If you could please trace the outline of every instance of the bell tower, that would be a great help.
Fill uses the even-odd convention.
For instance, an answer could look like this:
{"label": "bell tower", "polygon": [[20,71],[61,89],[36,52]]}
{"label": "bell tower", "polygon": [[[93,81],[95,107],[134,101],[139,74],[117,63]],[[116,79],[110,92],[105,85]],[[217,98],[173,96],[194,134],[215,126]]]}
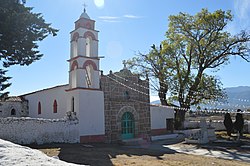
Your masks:
{"label": "bell tower", "polygon": [[86,142],[104,142],[105,138],[104,106],[104,96],[103,91],[100,90],[100,83],[99,63],[100,57],[98,57],[98,32],[95,28],[95,21],[90,18],[87,13],[85,7],[84,10],[79,19],[75,22],[75,26],[74,30],[70,34],[70,59],[68,60],[69,64],[69,86],[67,90],[67,114],[69,117],[76,117],[79,121],[79,142],[83,143]]}
{"label": "bell tower", "polygon": [[69,88],[72,89],[78,88],[95,89],[100,89],[99,80],[100,79],[99,74],[99,62],[100,58],[98,56],[98,32],[95,28],[95,21],[90,19],[86,11],[85,7],[83,12],[80,17],[75,23],[75,29],[71,33],[70,55],[69,64]]}

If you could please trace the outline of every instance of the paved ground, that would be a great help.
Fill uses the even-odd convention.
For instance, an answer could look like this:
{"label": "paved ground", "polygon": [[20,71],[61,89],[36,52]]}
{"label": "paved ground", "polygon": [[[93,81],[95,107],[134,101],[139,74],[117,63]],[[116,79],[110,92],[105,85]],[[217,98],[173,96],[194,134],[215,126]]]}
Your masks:
{"label": "paved ground", "polygon": [[190,154],[197,155],[201,155],[211,157],[215,157],[225,159],[230,159],[242,161],[250,163],[250,149],[246,150],[240,150],[240,151],[236,149],[230,149],[226,147],[221,147],[213,146],[205,145],[207,146],[198,147],[195,145],[187,145],[180,143],[182,144],[168,145],[163,145],[163,148],[167,148],[173,150],[174,150],[180,153]]}
{"label": "paved ground", "polygon": [[249,162],[249,166],[250,164],[250,146],[243,143],[236,143],[232,141],[223,141],[215,143],[203,145],[187,144],[183,142],[181,142],[174,144],[176,140],[167,140],[169,141],[163,140],[165,141],[157,141],[148,146],[149,149],[156,149],[168,152],[171,151],[175,151],[180,153],[196,155],[200,155],[225,159],[229,159],[241,161],[245,162]]}

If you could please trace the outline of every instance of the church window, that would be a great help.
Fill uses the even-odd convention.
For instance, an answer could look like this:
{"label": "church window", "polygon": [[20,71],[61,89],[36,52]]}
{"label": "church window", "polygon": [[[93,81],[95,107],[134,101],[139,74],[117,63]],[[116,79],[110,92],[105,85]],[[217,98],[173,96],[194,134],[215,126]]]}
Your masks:
{"label": "church window", "polygon": [[53,113],[57,113],[57,102],[58,101],[54,100],[53,107]]}
{"label": "church window", "polygon": [[91,51],[92,41],[91,37],[88,36],[86,39],[86,56],[90,57],[91,55]]}
{"label": "church window", "polygon": [[71,106],[71,111],[74,112],[74,97],[72,97]]}
{"label": "church window", "polygon": [[14,115],[16,115],[16,111],[13,107],[13,109],[11,109],[11,113],[12,117]]}
{"label": "church window", "polygon": [[42,103],[38,102],[38,114],[41,114],[41,104]]}
{"label": "church window", "polygon": [[125,91],[124,95],[125,99],[129,100],[130,99],[130,95],[128,91]]}

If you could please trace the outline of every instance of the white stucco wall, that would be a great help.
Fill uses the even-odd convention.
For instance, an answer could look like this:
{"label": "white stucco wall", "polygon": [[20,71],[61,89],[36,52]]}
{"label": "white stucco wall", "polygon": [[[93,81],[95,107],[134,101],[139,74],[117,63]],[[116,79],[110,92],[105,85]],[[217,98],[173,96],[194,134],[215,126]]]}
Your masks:
{"label": "white stucco wall", "polygon": [[95,135],[104,135],[105,133],[105,126],[104,107],[104,96],[103,91],[91,90],[83,90],[85,91],[80,91],[79,93],[81,100],[80,102],[79,100],[79,109],[80,107],[79,114],[79,123],[80,127],[79,128],[79,132],[80,136]]}
{"label": "white stucco wall", "polygon": [[[68,89],[68,85],[62,85],[64,86],[59,86],[39,91],[25,95],[24,96],[27,101],[28,99],[29,115],[30,117],[37,118],[56,119],[65,117],[67,111],[67,100],[66,91],[64,90]],[[55,99],[57,102],[57,113],[53,113],[53,105]],[[38,104],[39,100],[41,104],[41,114],[38,114]]]}
{"label": "white stucco wall", "polygon": [[25,144],[38,143],[36,144],[51,143],[55,142],[62,143],[75,143],[79,142],[79,124],[77,120],[73,121],[71,121],[64,119],[45,119],[25,118],[0,118],[0,138],[2,139],[9,140],[9,141],[21,144]]}
{"label": "white stucco wall", "polygon": [[166,128],[166,119],[174,119],[174,110],[166,107],[150,106],[151,125],[151,129],[161,129]]}

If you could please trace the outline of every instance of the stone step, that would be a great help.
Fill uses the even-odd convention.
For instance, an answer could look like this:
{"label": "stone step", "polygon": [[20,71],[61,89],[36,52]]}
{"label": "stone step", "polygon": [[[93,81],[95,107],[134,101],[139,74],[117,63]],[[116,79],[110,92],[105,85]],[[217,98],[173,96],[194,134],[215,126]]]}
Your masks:
{"label": "stone step", "polygon": [[180,137],[182,137],[178,134],[165,134],[165,135],[151,136],[151,140],[154,141],[163,140],[172,139],[176,139]]}
{"label": "stone step", "polygon": [[148,141],[142,138],[134,138],[132,139],[122,140],[122,144],[125,145],[131,146],[144,144],[148,143]]}

